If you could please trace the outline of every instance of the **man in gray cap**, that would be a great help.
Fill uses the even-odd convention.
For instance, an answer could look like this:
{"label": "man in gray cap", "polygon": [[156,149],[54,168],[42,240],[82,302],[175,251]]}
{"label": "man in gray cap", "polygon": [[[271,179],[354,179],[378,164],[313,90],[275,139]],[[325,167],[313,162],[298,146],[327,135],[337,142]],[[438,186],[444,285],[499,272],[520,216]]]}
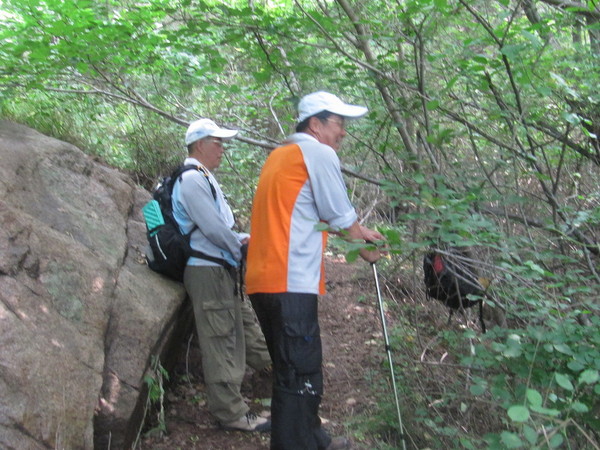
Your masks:
{"label": "man in gray cap", "polygon": [[224,429],[251,431],[269,431],[271,421],[251,413],[240,392],[247,364],[258,372],[267,368],[271,363],[264,339],[250,306],[236,295],[235,276],[230,269],[238,267],[242,258],[242,245],[248,242],[249,234],[233,232],[234,216],[219,185],[211,172],[219,166],[224,152],[224,141],[234,138],[238,131],[218,127],[211,119],[200,119],[190,124],[185,137],[189,155],[184,161],[184,165],[196,165],[198,170],[189,170],[183,173],[174,185],[172,197],[173,213],[183,234],[192,233],[190,243],[193,249],[207,255],[207,259],[195,257],[189,258],[184,274],[184,284],[192,303],[202,357],[202,364],[208,408]]}
{"label": "man in gray cap", "polygon": [[[352,240],[371,242],[384,239],[380,233],[359,225],[356,213],[348,198],[337,152],[345,135],[345,120],[364,116],[368,112],[366,107],[347,104],[334,95],[326,92],[316,92],[301,99],[296,133],[289,137],[285,143],[271,152],[263,167],[253,202],[246,286],[266,339],[273,362],[274,385],[271,406],[272,421],[271,450],[335,450],[351,448],[350,442],[344,438],[332,439],[322,427],[318,412],[323,392],[322,353],[318,314],[317,296],[325,292],[323,251],[328,237],[320,225],[326,223],[330,231]],[[380,258],[379,251],[363,249],[359,252],[363,259],[373,263]]]}

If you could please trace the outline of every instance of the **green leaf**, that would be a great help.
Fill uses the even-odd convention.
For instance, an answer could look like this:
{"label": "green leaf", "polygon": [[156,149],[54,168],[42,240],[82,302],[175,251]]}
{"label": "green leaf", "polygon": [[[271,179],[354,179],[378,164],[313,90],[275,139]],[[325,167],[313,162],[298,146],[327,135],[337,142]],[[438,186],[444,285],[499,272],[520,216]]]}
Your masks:
{"label": "green leaf", "polygon": [[348,251],[345,256],[347,262],[351,263],[352,262],[356,261],[360,253],[360,251],[359,249],[355,249],[355,250]]}
{"label": "green leaf", "polygon": [[527,389],[527,398],[530,404],[536,406],[541,406],[543,400],[541,395],[538,391],[531,389]]}
{"label": "green leaf", "polygon": [[504,45],[501,49],[501,53],[509,58],[513,58],[517,56],[521,49],[521,45]]}
{"label": "green leaf", "polygon": [[556,344],[555,343],[554,348],[561,353],[569,355],[572,355],[573,353],[569,346],[565,344]]}
{"label": "green leaf", "polygon": [[556,448],[562,445],[564,441],[564,437],[562,434],[558,433],[551,438],[549,443],[551,448]]}
{"label": "green leaf", "polygon": [[460,440],[461,445],[466,449],[469,450],[475,450],[477,449],[467,438],[461,437]]}
{"label": "green leaf", "polygon": [[580,374],[578,381],[579,384],[583,383],[588,384],[596,383],[599,379],[600,378],[598,370],[589,369],[584,371]]}
{"label": "green leaf", "polygon": [[438,108],[439,106],[439,101],[437,100],[431,100],[426,103],[426,106],[427,110],[434,110]]}
{"label": "green leaf", "polygon": [[570,361],[567,365],[568,368],[574,372],[579,372],[583,370],[585,366],[581,363],[578,361],[572,360],[574,361]]}
{"label": "green leaf", "polygon": [[510,418],[515,422],[523,422],[527,421],[530,417],[529,411],[526,406],[518,405],[513,405],[508,409],[507,413]]}
{"label": "green leaf", "polygon": [[531,427],[527,425],[523,425],[523,434],[530,444],[534,445],[537,441],[538,435],[536,431]]}
{"label": "green leaf", "polygon": [[271,76],[271,72],[270,72],[266,70],[262,70],[260,71],[254,72],[253,75],[255,79],[258,83],[265,83],[269,80]]}
{"label": "green leaf", "polygon": [[491,386],[490,391],[494,397],[495,397],[502,402],[508,402],[512,397],[510,393],[505,389],[501,386]]}
{"label": "green leaf", "polygon": [[530,405],[530,410],[538,413],[541,414],[553,417],[560,415],[560,411],[559,410],[546,408],[545,407]]}
{"label": "green leaf", "polygon": [[506,431],[501,432],[501,439],[504,444],[505,444],[506,448],[519,448],[523,447],[523,443],[517,434]]}
{"label": "green leaf", "polygon": [[400,245],[402,242],[402,235],[399,229],[388,229],[386,230],[381,230],[381,233],[386,237],[388,245]]}
{"label": "green leaf", "polygon": [[567,375],[556,373],[555,376],[556,381],[559,386],[569,391],[573,391],[574,387]]}
{"label": "green leaf", "polygon": [[482,395],[486,390],[486,386],[477,384],[473,384],[475,385],[471,385],[469,389],[471,394],[477,396]]}
{"label": "green leaf", "polygon": [[519,357],[522,353],[522,348],[521,340],[520,336],[515,334],[511,334],[508,338],[506,342],[506,349],[502,352],[505,357],[510,358]]}
{"label": "green leaf", "polygon": [[578,401],[574,401],[571,405],[571,409],[579,413],[585,413],[589,411],[589,410],[588,406],[583,403]]}
{"label": "green leaf", "polygon": [[569,123],[573,125],[578,125],[581,121],[581,117],[578,115],[574,113],[566,113],[566,112],[562,114],[562,117]]}
{"label": "green leaf", "polygon": [[530,260],[524,262],[524,265],[528,267],[532,270],[542,275],[546,275],[546,271],[541,267],[532,261]]}
{"label": "green leaf", "polygon": [[521,30],[521,34],[528,40],[530,41],[532,45],[536,47],[541,47],[542,43],[538,36],[525,30]]}
{"label": "green leaf", "polygon": [[413,177],[413,181],[418,184],[421,184],[425,183],[425,178],[423,174],[421,173],[415,173]]}

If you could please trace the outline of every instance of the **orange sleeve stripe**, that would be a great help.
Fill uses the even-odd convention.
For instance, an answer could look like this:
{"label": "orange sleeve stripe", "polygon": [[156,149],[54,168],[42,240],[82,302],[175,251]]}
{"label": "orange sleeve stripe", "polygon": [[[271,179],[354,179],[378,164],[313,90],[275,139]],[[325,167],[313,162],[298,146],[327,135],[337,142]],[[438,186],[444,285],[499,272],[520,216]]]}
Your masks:
{"label": "orange sleeve stripe", "polygon": [[[326,292],[325,273],[325,266],[324,259],[321,264],[321,277],[319,283],[319,294],[323,296]],[[328,234],[327,232],[323,232],[322,255],[324,255],[326,249],[328,238]]]}
{"label": "orange sleeve stripe", "polygon": [[[278,293],[287,291],[290,236],[292,215],[298,195],[308,179],[308,175],[301,150],[296,144],[275,149],[267,159],[261,173],[252,208],[251,239],[248,256],[248,263],[246,275],[246,289],[249,294],[258,292],[267,293]],[[279,220],[268,220],[274,216]]]}

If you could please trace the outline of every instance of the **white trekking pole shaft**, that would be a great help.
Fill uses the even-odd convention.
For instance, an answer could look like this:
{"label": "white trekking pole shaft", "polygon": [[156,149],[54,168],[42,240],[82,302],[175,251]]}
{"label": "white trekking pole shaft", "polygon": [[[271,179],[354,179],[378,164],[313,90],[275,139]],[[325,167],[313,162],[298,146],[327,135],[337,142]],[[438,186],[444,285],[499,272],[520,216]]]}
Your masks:
{"label": "white trekking pole shaft", "polygon": [[394,393],[397,412],[401,441],[403,450],[406,450],[406,446],[404,436],[404,428],[402,422],[399,399],[395,379],[393,364],[392,360],[391,349],[387,332],[384,310],[380,288],[378,278],[377,271],[375,263],[371,263],[376,287],[379,308],[385,343],[385,347],[387,354],[390,368],[392,385]]}

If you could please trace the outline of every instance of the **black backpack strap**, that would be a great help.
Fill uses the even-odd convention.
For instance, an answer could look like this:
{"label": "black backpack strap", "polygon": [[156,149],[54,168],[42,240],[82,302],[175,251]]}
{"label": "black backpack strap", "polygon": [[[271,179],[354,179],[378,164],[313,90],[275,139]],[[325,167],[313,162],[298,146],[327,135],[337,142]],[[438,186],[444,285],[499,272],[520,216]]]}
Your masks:
{"label": "black backpack strap", "polygon": [[217,197],[216,190],[210,179],[208,171],[204,167],[200,165],[189,164],[180,166],[175,170],[171,176],[170,181],[172,184],[170,187],[171,192],[174,185],[177,180],[181,181],[182,174],[189,170],[195,170],[202,173],[209,184],[214,201]]}
{"label": "black backpack strap", "polygon": [[200,251],[192,249],[191,256],[210,261],[218,264],[222,266],[226,269],[229,270],[233,268],[234,267],[225,260],[224,259],[212,256]]}
{"label": "black backpack strap", "polygon": [[480,299],[479,302],[479,318],[481,327],[484,334],[486,333],[486,328],[483,316],[483,299]]}
{"label": "black backpack strap", "polygon": [[241,301],[244,301],[244,284],[245,270],[246,262],[247,258],[248,244],[242,244],[241,249],[241,253],[242,255],[238,269],[238,274],[239,292]]}
{"label": "black backpack strap", "polygon": [[209,184],[213,198],[216,202],[217,197],[216,190],[214,186],[210,180],[209,174],[206,169],[202,166],[198,166],[197,169],[203,173],[205,177],[205,178]]}

